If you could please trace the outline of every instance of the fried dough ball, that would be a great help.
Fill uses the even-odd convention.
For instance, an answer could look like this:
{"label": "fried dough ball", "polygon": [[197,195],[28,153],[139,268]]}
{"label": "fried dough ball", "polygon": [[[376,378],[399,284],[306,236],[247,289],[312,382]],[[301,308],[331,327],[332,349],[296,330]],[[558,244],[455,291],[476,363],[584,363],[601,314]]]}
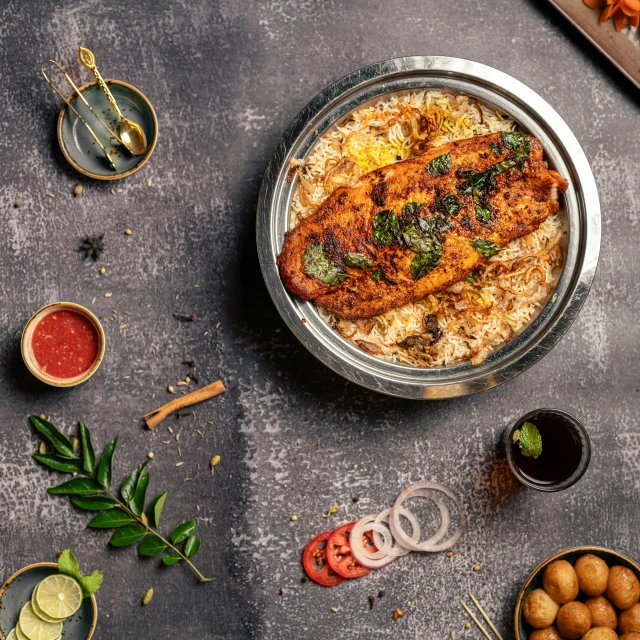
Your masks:
{"label": "fried dough ball", "polygon": [[575,601],[566,604],[561,607],[558,613],[556,623],[558,629],[563,636],[569,640],[573,640],[581,637],[592,627],[592,617],[589,609],[585,604]]}
{"label": "fried dough ball", "polygon": [[618,636],[615,631],[607,627],[592,627],[583,637],[582,635],[582,640],[618,640]]}
{"label": "fried dough ball", "polygon": [[621,634],[628,634],[633,632],[640,633],[640,604],[636,604],[630,608],[621,612],[619,618],[619,622],[618,629]]}
{"label": "fried dough ball", "polygon": [[617,615],[611,603],[603,596],[588,598],[585,602],[592,615],[592,623],[594,627],[607,627],[615,630],[618,622]]}
{"label": "fried dough ball", "polygon": [[529,595],[524,603],[523,614],[527,622],[536,629],[545,629],[549,627],[554,623],[560,607],[543,589],[535,589]]}
{"label": "fried dough ball", "polygon": [[610,568],[608,583],[605,597],[616,607],[623,610],[628,609],[637,604],[640,597],[640,582],[633,571],[623,566],[615,566]]}
{"label": "fried dough ball", "polygon": [[619,640],[640,640],[640,633],[634,632],[630,632],[632,633],[627,633],[621,636],[620,636]]}
{"label": "fried dough ball", "polygon": [[579,588],[586,596],[600,596],[606,591],[609,575],[609,568],[605,561],[598,557],[592,554],[587,554],[580,557],[575,563],[574,567],[578,580]]}
{"label": "fried dough ball", "polygon": [[556,602],[562,605],[570,602],[576,599],[579,592],[578,579],[575,571],[572,565],[565,560],[559,560],[550,564],[545,570],[543,576],[543,588],[551,597]]}
{"label": "fried dough ball", "polygon": [[537,630],[533,632],[529,635],[529,640],[565,640],[560,634],[556,627],[553,626],[546,629],[541,630]]}

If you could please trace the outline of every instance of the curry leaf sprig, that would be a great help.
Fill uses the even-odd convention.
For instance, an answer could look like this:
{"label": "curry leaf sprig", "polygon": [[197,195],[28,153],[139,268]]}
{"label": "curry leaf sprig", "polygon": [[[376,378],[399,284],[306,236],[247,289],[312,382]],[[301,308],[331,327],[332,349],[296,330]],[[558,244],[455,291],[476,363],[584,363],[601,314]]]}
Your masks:
{"label": "curry leaf sprig", "polygon": [[68,495],[74,505],[80,509],[97,513],[89,523],[89,527],[101,529],[115,529],[110,540],[111,546],[124,547],[140,542],[137,552],[142,556],[156,556],[163,553],[163,564],[170,566],[183,560],[195,573],[201,582],[210,582],[213,578],[206,578],[195,566],[189,558],[195,555],[200,547],[200,539],[194,535],[196,524],[193,519],[183,523],[173,530],[168,539],[162,536],[159,530],[160,519],[167,496],[167,492],[158,495],[145,507],[146,496],[151,476],[145,470],[151,460],[147,459],[127,476],[121,486],[119,493],[111,488],[115,453],[118,440],[117,435],[107,446],[97,461],[89,430],[84,423],[80,421],[80,456],[76,456],[73,445],[53,424],[33,414],[29,420],[42,437],[55,449],[56,453],[34,454],[33,458],[40,463],[60,472],[73,474],[75,478],[47,490],[51,495]]}

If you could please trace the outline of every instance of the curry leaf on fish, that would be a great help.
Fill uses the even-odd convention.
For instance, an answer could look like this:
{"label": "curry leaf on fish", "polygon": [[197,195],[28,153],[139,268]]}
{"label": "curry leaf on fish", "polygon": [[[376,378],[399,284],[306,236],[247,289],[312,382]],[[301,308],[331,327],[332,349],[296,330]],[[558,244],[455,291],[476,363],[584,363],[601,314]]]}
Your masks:
{"label": "curry leaf on fish", "polygon": [[471,241],[470,244],[476,251],[485,257],[491,257],[502,251],[502,248],[497,245],[492,241],[488,239],[478,238]]}
{"label": "curry leaf on fish", "polygon": [[398,220],[394,212],[390,210],[385,210],[378,213],[374,218],[372,223],[374,240],[380,246],[387,246],[397,238],[399,231],[399,227]]}
{"label": "curry leaf on fish", "polygon": [[436,157],[431,160],[428,165],[428,170],[429,174],[433,177],[438,177],[446,174],[450,172],[451,166],[451,155],[447,153]]}
{"label": "curry leaf on fish", "polygon": [[365,269],[369,267],[373,266],[373,262],[365,255],[361,253],[356,253],[350,252],[345,254],[343,259],[346,266],[353,268]]}
{"label": "curry leaf on fish", "polygon": [[318,242],[308,246],[303,256],[304,268],[304,273],[319,280],[324,283],[330,285],[340,284],[347,279],[349,275],[342,266],[330,260],[324,251],[322,244]]}
{"label": "curry leaf on fish", "polygon": [[530,153],[532,148],[531,139],[523,134],[518,132],[502,132],[501,134],[502,144],[513,152],[513,157],[516,163],[522,168],[524,162]]}

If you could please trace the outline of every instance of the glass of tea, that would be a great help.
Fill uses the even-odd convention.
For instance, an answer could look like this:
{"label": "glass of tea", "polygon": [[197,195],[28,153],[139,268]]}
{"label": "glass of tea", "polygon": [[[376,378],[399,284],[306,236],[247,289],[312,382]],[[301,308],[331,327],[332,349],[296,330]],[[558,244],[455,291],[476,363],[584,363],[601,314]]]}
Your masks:
{"label": "glass of tea", "polygon": [[507,459],[512,471],[520,482],[537,490],[550,492],[563,490],[575,484],[586,472],[591,456],[591,448],[589,436],[583,425],[573,416],[563,411],[552,409],[538,409],[523,416],[505,430],[504,436]]}

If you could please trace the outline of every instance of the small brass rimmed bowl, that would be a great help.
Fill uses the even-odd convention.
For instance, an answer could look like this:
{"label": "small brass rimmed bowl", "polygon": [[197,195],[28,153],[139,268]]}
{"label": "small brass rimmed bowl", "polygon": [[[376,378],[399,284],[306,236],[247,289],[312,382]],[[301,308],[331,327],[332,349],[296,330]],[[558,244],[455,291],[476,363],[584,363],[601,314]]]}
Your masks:
{"label": "small brass rimmed bowl", "polygon": [[[85,176],[99,180],[112,180],[124,178],[136,172],[148,161],[155,149],[158,136],[158,123],[155,111],[149,100],[140,90],[125,82],[116,80],[105,80],[125,117],[139,124],[144,132],[148,143],[147,151],[143,155],[134,156],[122,145],[118,143],[84,104],[75,93],[70,96],[69,101],[82,116],[98,137],[117,167],[117,171],[110,167],[101,150],[86,127],[66,105],[62,108],[58,119],[57,132],[59,145],[66,159],[74,168]],[[95,81],[78,88],[101,119],[116,133],[119,129],[119,119],[99,85]]]}
{"label": "small brass rimmed bowl", "polygon": [[[5,640],[10,631],[16,626],[21,609],[31,598],[33,590],[37,584],[47,577],[58,573],[58,564],[46,562],[30,565],[14,573],[5,583],[0,591],[0,639]],[[97,624],[98,614],[97,598],[93,595],[84,599],[78,612],[64,622],[63,633],[64,640],[91,640]]]}
{"label": "small brass rimmed bowl", "polygon": [[[21,342],[22,356],[26,366],[33,375],[46,384],[58,387],[71,387],[82,383],[89,379],[98,369],[104,358],[106,341],[103,328],[97,317],[88,309],[78,304],[70,302],[56,302],[47,305],[38,310],[27,323],[23,331]],[[34,331],[40,320],[52,312],[65,310],[74,311],[86,317],[93,325],[97,331],[100,343],[97,357],[93,364],[88,370],[77,376],[70,378],[59,378],[51,376],[42,370],[35,357],[32,344]]]}
{"label": "small brass rimmed bowl", "polygon": [[624,555],[607,548],[596,546],[578,546],[563,550],[553,555],[540,564],[530,575],[525,582],[518,596],[514,614],[515,640],[528,640],[534,630],[525,620],[523,614],[523,606],[527,597],[532,590],[542,587],[542,579],[543,573],[547,566],[556,560],[567,560],[572,566],[581,555],[592,554],[599,557],[605,561],[609,567],[617,565],[626,567],[632,570],[640,580],[640,565]]}

